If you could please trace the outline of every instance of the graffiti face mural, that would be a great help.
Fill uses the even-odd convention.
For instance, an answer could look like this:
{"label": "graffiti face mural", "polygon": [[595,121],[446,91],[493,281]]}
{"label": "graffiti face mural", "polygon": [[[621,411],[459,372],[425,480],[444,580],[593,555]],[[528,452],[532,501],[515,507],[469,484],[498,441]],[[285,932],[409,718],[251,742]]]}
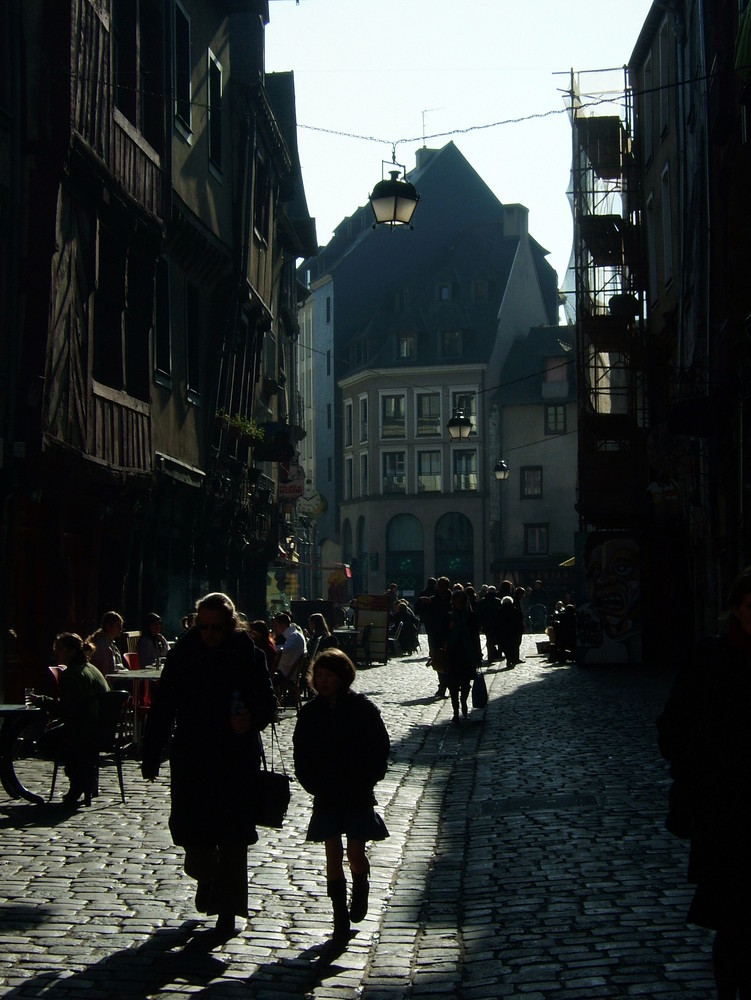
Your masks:
{"label": "graffiti face mural", "polygon": [[638,662],[641,658],[641,618],[640,549],[636,540],[628,535],[592,533],[587,538],[584,548],[584,566],[588,601],[578,608],[580,642],[583,648],[583,660],[611,662]]}

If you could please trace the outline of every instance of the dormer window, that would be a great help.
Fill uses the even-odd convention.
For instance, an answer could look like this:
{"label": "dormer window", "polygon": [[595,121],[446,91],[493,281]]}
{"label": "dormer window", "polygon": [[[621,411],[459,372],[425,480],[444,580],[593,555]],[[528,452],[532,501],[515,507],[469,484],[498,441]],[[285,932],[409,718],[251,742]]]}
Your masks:
{"label": "dormer window", "polygon": [[441,355],[445,358],[457,358],[461,357],[462,351],[462,336],[461,331],[443,331],[441,334]]}
{"label": "dormer window", "polygon": [[395,298],[395,313],[401,313],[406,312],[409,306],[409,289],[404,289],[401,291],[396,293]]}
{"label": "dormer window", "polygon": [[443,302],[447,302],[451,301],[451,285],[447,282],[438,283],[437,290],[437,296],[439,301]]}
{"label": "dormer window", "polygon": [[414,359],[416,356],[416,337],[413,332],[408,334],[400,334],[398,337],[398,357],[401,359]]}
{"label": "dormer window", "polygon": [[477,302],[487,301],[488,293],[488,285],[486,280],[474,280],[471,282],[470,295],[472,301]]}

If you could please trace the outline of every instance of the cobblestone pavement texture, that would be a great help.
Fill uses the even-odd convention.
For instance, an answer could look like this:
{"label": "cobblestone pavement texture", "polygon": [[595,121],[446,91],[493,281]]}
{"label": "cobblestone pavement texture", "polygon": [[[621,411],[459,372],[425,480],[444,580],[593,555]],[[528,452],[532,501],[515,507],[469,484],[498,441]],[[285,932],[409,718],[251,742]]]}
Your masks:
{"label": "cobblestone pavement texture", "polygon": [[[687,846],[663,830],[669,774],[656,749],[654,721],[671,682],[667,671],[652,668],[556,666],[537,654],[534,636],[526,636],[520,665],[493,664],[485,670],[491,700],[484,710],[472,709],[464,724],[452,726],[449,701],[435,697],[435,675],[420,654],[359,671],[356,686],[379,704],[392,739],[391,769],[376,791],[391,837],[371,847],[371,909],[344,952],[324,967],[318,961],[331,928],[321,846],[304,843],[311,801],[296,785],[283,831],[264,831],[249,853],[252,913],[237,937],[218,945],[193,907],[194,885],[181,870],[182,852],[171,844],[167,830],[168,784],[165,776],[152,786],[141,780],[136,761],[125,763],[127,803],[121,804],[113,769],[102,771],[100,798],[71,815],[52,805],[35,806],[0,797],[0,995],[16,998],[286,998],[396,1000],[505,998],[712,997],[709,933],[684,924],[691,892],[685,881]],[[290,766],[294,711],[285,710],[278,730]]]}

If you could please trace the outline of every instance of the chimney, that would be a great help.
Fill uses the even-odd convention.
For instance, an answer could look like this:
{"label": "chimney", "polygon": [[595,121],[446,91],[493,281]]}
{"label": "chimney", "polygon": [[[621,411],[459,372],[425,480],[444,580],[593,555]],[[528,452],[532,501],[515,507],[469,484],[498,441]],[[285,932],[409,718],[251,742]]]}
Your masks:
{"label": "chimney", "polygon": [[416,151],[416,169],[420,170],[441,150],[435,149],[431,149],[425,146],[423,146]]}
{"label": "chimney", "polygon": [[526,206],[519,204],[503,204],[503,232],[505,237],[517,236],[523,239],[528,236],[528,219],[529,211]]}

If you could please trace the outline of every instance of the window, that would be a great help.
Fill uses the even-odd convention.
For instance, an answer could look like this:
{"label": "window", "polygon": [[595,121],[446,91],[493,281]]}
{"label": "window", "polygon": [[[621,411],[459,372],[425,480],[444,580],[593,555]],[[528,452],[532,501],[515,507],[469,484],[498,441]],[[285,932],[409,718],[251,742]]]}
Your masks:
{"label": "window", "polygon": [[157,153],[162,153],[164,140],[163,111],[164,91],[162,83],[162,21],[158,3],[153,0],[141,0],[140,5],[128,0],[115,0],[112,17],[112,69],[115,107],[144,137]]}
{"label": "window", "polygon": [[451,287],[449,283],[440,283],[437,287],[437,296],[439,301],[446,302],[451,301]]}
{"label": "window", "polygon": [[548,552],[548,524],[526,524],[524,527],[524,550],[526,555],[546,555]]}
{"label": "window", "polygon": [[368,455],[366,453],[360,455],[360,496],[364,497],[368,495],[369,491],[369,474]]}
{"label": "window", "polygon": [[383,485],[382,490],[384,494],[406,493],[406,471],[405,452],[385,452],[382,457],[382,467]]}
{"label": "window", "polygon": [[526,499],[538,499],[542,498],[542,466],[531,466],[529,467],[522,467],[520,474],[521,478],[521,498]]}
{"label": "window", "polygon": [[440,334],[441,338],[441,355],[445,358],[457,358],[461,356],[462,352],[462,336],[460,331],[444,331]]}
{"label": "window", "polygon": [[648,268],[648,291],[650,303],[654,303],[657,298],[658,277],[657,276],[657,249],[655,243],[654,197],[651,192],[647,198],[646,207],[646,222],[647,244]]}
{"label": "window", "polygon": [[200,316],[200,299],[199,288],[187,281],[185,300],[185,329],[187,368],[187,382],[189,399],[200,394],[200,377],[199,342]]}
{"label": "window", "polygon": [[353,460],[350,456],[344,459],[344,500],[350,500],[353,496]]}
{"label": "window", "polygon": [[254,184],[254,231],[257,239],[264,243],[268,243],[270,211],[270,182],[267,164],[260,152],[258,152],[256,158]]}
{"label": "window", "polygon": [[662,219],[664,282],[666,287],[673,281],[673,243],[672,214],[669,164],[666,164],[661,174],[661,199]]}
{"label": "window", "polygon": [[406,412],[404,395],[384,395],[381,399],[381,438],[404,438],[406,434]]}
{"label": "window", "polygon": [[223,91],[222,66],[209,49],[208,58],[208,142],[210,164],[220,172],[222,168],[222,101]]}
{"label": "window", "polygon": [[153,320],[154,292],[153,262],[142,248],[130,247],[127,258],[126,296],[125,301],[124,322],[125,389],[128,394],[146,402],[150,401],[150,379],[151,369],[149,351],[149,335]]}
{"label": "window", "polygon": [[473,450],[458,450],[453,452],[453,492],[478,490],[477,471],[477,453]]}
{"label": "window", "polygon": [[333,467],[332,457],[328,455],[327,462],[327,480],[329,483],[332,481]]}
{"label": "window", "polygon": [[566,432],[566,409],[564,404],[549,404],[545,406],[545,427],[544,429],[546,434],[562,434]]}
{"label": "window", "polygon": [[326,418],[327,424],[326,422],[327,429],[331,429],[332,425],[332,404],[327,402],[326,409]]}
{"label": "window", "polygon": [[353,406],[351,400],[344,403],[344,441],[345,447],[352,447],[353,443]]}
{"label": "window", "polygon": [[644,92],[643,96],[644,126],[643,130],[644,140],[644,161],[646,166],[651,161],[653,153],[653,123],[654,119],[653,110],[654,97],[652,63],[651,52],[647,57],[644,66]]}
{"label": "window", "polygon": [[359,398],[359,438],[360,442],[367,442],[368,438],[368,400],[367,395]]}
{"label": "window", "polygon": [[190,24],[189,17],[178,1],[175,5],[175,112],[177,121],[190,132],[192,128],[192,70]]}
{"label": "window", "polygon": [[418,393],[416,397],[417,416],[416,425],[416,436],[435,436],[441,434],[441,424],[440,420],[441,404],[440,395],[437,391],[429,393]]}
{"label": "window", "polygon": [[170,280],[168,263],[165,258],[160,258],[157,263],[155,289],[155,314],[153,351],[154,349],[154,370],[162,376],[171,376],[172,369],[171,348]]}
{"label": "window", "polygon": [[125,247],[114,231],[103,220],[99,228],[97,289],[95,311],[95,330],[93,366],[93,376],[95,380],[113,388],[121,390],[125,388],[124,369],[123,316],[125,301]]}
{"label": "window", "polygon": [[477,431],[477,397],[475,392],[468,392],[465,390],[460,390],[452,393],[452,415],[458,410],[462,411],[465,417],[467,417],[471,420],[473,433]]}
{"label": "window", "polygon": [[326,313],[326,323],[331,323],[331,297],[327,295],[326,300],[326,307],[325,305]]}
{"label": "window", "polygon": [[327,349],[326,356],[326,375],[331,377],[331,351]]}
{"label": "window", "polygon": [[417,486],[418,492],[441,492],[441,450],[432,450],[417,452]]}
{"label": "window", "polygon": [[470,293],[471,300],[475,302],[487,301],[488,285],[486,280],[475,280],[471,282]]}
{"label": "window", "polygon": [[398,355],[400,359],[411,359],[416,357],[416,338],[414,334],[403,334],[398,336]]}
{"label": "window", "polygon": [[396,293],[394,307],[396,313],[402,313],[407,311],[409,306],[409,289],[403,289],[402,291]]}
{"label": "window", "polygon": [[670,103],[670,49],[669,26],[666,18],[659,32],[659,102],[660,124],[660,136],[664,137],[669,127]]}

